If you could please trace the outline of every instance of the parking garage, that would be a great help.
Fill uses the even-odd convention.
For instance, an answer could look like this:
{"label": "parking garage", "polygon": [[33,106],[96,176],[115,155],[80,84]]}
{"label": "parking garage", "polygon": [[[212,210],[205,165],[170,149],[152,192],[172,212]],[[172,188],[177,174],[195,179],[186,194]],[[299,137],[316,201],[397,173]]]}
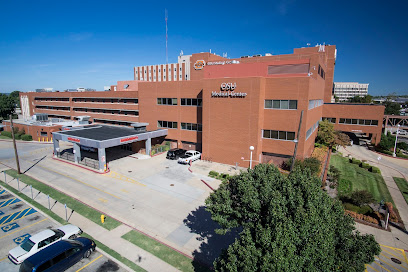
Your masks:
{"label": "parking garage", "polygon": [[112,147],[130,144],[136,142],[144,143],[146,154],[150,154],[152,138],[157,138],[166,136],[168,132],[167,129],[163,129],[152,131],[146,131],[147,123],[134,123],[132,128],[96,124],[94,125],[82,127],[64,127],[62,132],[53,132],[54,157],[59,157],[61,151],[60,148],[60,141],[68,142],[73,144],[73,152],[74,162],[78,165],[82,157],[81,154],[84,148],[89,150],[90,148],[97,150],[98,156],[98,162],[97,169],[101,172],[106,171],[106,164],[107,160],[106,155],[106,149]]}

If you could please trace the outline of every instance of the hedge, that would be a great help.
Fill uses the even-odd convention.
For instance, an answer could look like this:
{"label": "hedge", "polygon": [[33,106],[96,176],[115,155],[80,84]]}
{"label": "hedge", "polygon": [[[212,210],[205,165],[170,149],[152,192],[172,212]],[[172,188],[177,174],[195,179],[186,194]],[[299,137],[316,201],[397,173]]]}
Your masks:
{"label": "hedge", "polygon": [[23,134],[21,137],[22,140],[27,141],[32,141],[32,136],[31,135]]}
{"label": "hedge", "polygon": [[1,135],[4,136],[12,138],[12,133],[8,131],[3,131],[2,130]]}
{"label": "hedge", "polygon": [[377,167],[371,166],[369,169],[370,172],[375,173],[379,173],[380,175],[381,172],[379,168]]}
{"label": "hedge", "polygon": [[371,166],[367,163],[362,162],[362,163],[359,164],[360,167],[365,169],[369,169]]}

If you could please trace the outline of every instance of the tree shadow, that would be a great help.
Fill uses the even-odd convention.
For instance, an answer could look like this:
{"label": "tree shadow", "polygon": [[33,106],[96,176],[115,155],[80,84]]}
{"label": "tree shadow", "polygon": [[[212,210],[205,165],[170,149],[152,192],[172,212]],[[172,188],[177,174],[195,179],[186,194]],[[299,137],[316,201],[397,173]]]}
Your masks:
{"label": "tree shadow", "polygon": [[200,206],[189,214],[183,221],[186,226],[190,228],[190,232],[193,233],[198,234],[197,240],[202,241],[202,242],[198,250],[196,249],[193,253],[194,260],[193,263],[195,271],[202,271],[202,263],[208,267],[212,268],[215,260],[221,253],[223,249],[227,249],[230,244],[232,244],[239,235],[240,230],[236,229],[224,235],[215,234],[215,229],[220,228],[219,224],[215,222],[211,219],[211,213],[205,210],[205,206]]}

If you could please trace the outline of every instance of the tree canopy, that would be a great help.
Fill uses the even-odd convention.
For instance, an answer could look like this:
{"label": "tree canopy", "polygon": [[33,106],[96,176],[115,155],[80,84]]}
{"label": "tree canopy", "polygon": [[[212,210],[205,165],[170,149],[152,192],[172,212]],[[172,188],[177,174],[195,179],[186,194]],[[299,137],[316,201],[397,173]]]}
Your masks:
{"label": "tree canopy", "polygon": [[330,147],[335,146],[339,146],[337,145],[344,146],[349,145],[350,141],[350,137],[345,134],[339,131],[334,130],[334,124],[328,121],[329,120],[324,120],[319,122],[319,127],[316,140],[317,143],[325,145]]}
{"label": "tree canopy", "polygon": [[371,95],[368,95],[364,96],[355,96],[351,98],[350,97],[348,102],[353,103],[372,103],[373,97]]}
{"label": "tree canopy", "polygon": [[212,215],[212,219],[222,227],[216,231],[222,234],[234,229],[241,230],[239,237],[218,258],[214,263],[215,271],[332,271],[336,270],[345,271],[364,271],[364,264],[374,262],[374,255],[379,254],[380,248],[372,235],[362,235],[355,231],[354,222],[352,218],[344,213],[344,209],[338,201],[331,198],[320,188],[321,183],[319,179],[311,175],[309,170],[302,170],[298,167],[288,176],[283,176],[275,166],[267,164],[259,164],[253,169],[230,178],[229,182],[223,182],[220,187],[209,196],[206,201],[207,209]]}
{"label": "tree canopy", "polygon": [[401,107],[399,103],[394,102],[390,101],[386,101],[382,104],[386,107],[385,108],[384,114],[389,115],[400,115],[400,111]]}
{"label": "tree canopy", "polygon": [[15,109],[15,103],[13,98],[8,95],[0,93],[0,117],[4,119],[8,119],[10,114],[14,113]]}

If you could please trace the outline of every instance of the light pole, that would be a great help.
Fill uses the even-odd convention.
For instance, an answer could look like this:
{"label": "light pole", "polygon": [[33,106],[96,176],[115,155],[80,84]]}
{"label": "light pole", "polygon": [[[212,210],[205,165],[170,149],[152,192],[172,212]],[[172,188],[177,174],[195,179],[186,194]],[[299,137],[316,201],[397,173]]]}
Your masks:
{"label": "light pole", "polygon": [[400,125],[398,123],[397,127],[396,138],[394,148],[393,157],[396,157],[396,148],[398,136],[399,130]]}
{"label": "light pole", "polygon": [[252,153],[254,149],[254,146],[251,146],[249,147],[250,151],[250,169],[252,169]]}

